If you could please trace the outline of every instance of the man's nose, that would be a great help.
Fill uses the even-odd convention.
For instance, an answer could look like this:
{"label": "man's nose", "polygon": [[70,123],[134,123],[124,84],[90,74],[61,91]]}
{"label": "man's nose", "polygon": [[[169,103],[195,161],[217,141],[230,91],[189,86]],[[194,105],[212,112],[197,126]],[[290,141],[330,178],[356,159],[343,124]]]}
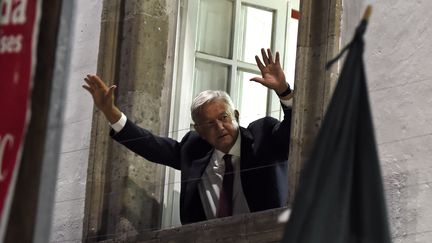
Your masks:
{"label": "man's nose", "polygon": [[217,130],[224,130],[224,123],[222,121],[218,120],[216,120],[216,126]]}

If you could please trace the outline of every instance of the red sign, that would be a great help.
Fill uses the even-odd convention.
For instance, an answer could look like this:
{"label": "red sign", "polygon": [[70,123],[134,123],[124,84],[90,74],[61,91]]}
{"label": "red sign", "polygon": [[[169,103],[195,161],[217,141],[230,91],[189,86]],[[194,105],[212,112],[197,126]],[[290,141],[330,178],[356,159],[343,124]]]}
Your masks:
{"label": "red sign", "polygon": [[30,92],[34,67],[37,29],[37,14],[39,5],[38,0],[0,0],[0,103],[2,107],[0,122],[0,213],[2,228],[8,214],[7,212],[11,199],[19,165],[24,137],[29,117]]}

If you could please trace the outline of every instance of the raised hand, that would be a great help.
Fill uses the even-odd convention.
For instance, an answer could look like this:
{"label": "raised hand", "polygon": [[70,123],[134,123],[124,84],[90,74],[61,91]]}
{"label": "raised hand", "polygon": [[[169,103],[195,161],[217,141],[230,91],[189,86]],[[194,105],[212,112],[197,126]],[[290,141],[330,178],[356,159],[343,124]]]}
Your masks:
{"label": "raised hand", "polygon": [[284,73],[281,67],[280,62],[279,52],[276,52],[276,56],[275,60],[274,60],[270,49],[267,49],[267,54],[263,47],[261,50],[262,57],[264,64],[263,64],[258,56],[255,56],[256,63],[261,72],[262,77],[255,77],[249,80],[257,82],[273,90],[278,94],[280,94],[287,90],[289,86],[286,81]]}
{"label": "raised hand", "polygon": [[106,117],[110,123],[114,123],[118,121],[121,117],[121,113],[118,108],[114,104],[114,91],[116,87],[115,84],[109,87],[96,75],[88,75],[84,79],[87,84],[81,86],[88,91],[92,96],[95,106],[104,113]]}

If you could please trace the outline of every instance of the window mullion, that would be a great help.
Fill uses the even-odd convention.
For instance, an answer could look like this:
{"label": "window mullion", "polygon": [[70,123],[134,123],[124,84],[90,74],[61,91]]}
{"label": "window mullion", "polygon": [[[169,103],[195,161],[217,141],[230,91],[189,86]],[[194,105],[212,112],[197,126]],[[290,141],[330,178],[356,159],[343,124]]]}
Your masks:
{"label": "window mullion", "polygon": [[240,93],[241,89],[241,84],[237,82],[237,77],[238,67],[237,63],[239,43],[240,26],[241,8],[241,0],[235,0],[234,15],[233,19],[234,24],[232,44],[232,56],[231,56],[233,63],[230,71],[229,90],[228,90],[233,100],[234,104],[238,107],[240,103],[241,95]]}
{"label": "window mullion", "polygon": [[[274,0],[275,13],[274,20],[274,26],[272,32],[272,47],[271,47],[274,52],[277,51],[280,53],[280,59],[282,67],[284,67],[286,45],[285,47],[286,28],[287,26],[287,12],[289,8],[289,4],[284,4],[279,0]],[[281,118],[282,113],[281,112],[279,99],[275,93],[271,91],[269,91],[267,111],[267,115],[272,116],[276,118]]]}
{"label": "window mullion", "polygon": [[252,73],[260,74],[260,72],[256,64],[249,63],[240,61],[238,61],[237,64],[238,69],[242,69],[244,71]]}
{"label": "window mullion", "polygon": [[196,52],[195,57],[198,59],[205,60],[222,64],[225,64],[230,66],[234,65],[234,61],[232,59],[228,59],[216,56],[203,53],[199,52]]}

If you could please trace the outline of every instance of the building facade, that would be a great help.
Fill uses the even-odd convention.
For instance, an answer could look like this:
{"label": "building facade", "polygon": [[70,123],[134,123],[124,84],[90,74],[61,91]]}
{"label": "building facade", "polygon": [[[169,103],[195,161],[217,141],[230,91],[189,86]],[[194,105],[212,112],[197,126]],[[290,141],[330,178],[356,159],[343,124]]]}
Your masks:
{"label": "building facade", "polygon": [[[156,133],[178,138],[187,131],[190,121],[184,115],[192,96],[201,88],[223,88],[233,93],[237,104],[241,109],[243,88],[254,88],[238,86],[240,80],[255,72],[246,58],[237,63],[229,53],[247,53],[240,47],[249,46],[245,42],[229,40],[240,40],[247,35],[247,14],[256,10],[263,15],[275,13],[279,8],[285,11],[283,31],[289,36],[295,22],[287,21],[291,16],[292,9],[301,11],[297,48],[297,65],[295,82],[296,96],[301,98],[294,101],[296,120],[304,128],[294,127],[293,150],[290,161],[298,171],[308,152],[323,114],[337,76],[337,68],[329,73],[315,68],[317,63],[324,63],[336,54],[341,47],[349,41],[366,5],[371,3],[374,9],[365,37],[366,43],[365,62],[377,139],[385,184],[389,216],[394,242],[429,242],[431,238],[432,194],[430,178],[432,167],[428,161],[432,151],[430,147],[432,113],[427,109],[432,101],[427,93],[432,89],[428,79],[432,72],[428,65],[432,50],[426,43],[432,33],[427,27],[432,21],[426,13],[432,4],[426,1],[409,2],[403,1],[333,1],[318,3],[310,1],[292,2],[280,7],[278,1],[220,1],[215,5],[211,0],[192,1],[155,0],[147,1],[89,1],[76,0],[74,12],[73,44],[66,96],[63,135],[51,235],[51,242],[70,242],[139,239],[155,240],[159,238],[173,239],[173,227],[177,226],[175,201],[178,196],[178,176],[175,172],[146,162],[111,141],[108,136],[108,125],[100,113],[93,110],[91,97],[81,87],[85,74],[98,72],[107,82],[118,84],[117,103],[127,116]],[[254,215],[184,227],[176,231],[187,242],[188,237],[206,237],[223,232],[240,222],[250,226],[219,236],[234,241],[237,236],[257,232],[272,219],[276,222],[271,235],[280,235],[283,228],[277,221],[280,210],[259,214],[263,224],[253,225]],[[220,14],[230,9],[232,18],[240,20],[238,26],[246,26],[243,30],[234,28],[223,35],[233,35],[227,40],[218,40],[220,47],[205,38],[213,31],[224,31],[200,25],[203,14],[196,9],[198,3],[202,10],[210,10],[204,15]],[[258,91],[257,96],[268,102],[260,114],[279,116],[276,109],[272,109],[272,95]],[[280,45],[275,34],[269,33],[274,38],[255,45],[268,45],[280,50],[292,50],[285,38]],[[196,75],[218,77],[218,85],[195,83]],[[285,69],[291,73],[294,81],[293,59],[285,53]],[[261,234],[251,236],[259,242],[276,240],[265,234],[264,227]],[[303,107],[318,107],[313,114],[300,112]],[[308,39],[307,31],[313,34],[322,33],[319,40]],[[310,58],[308,50],[315,50],[321,58]],[[320,102],[310,99],[318,94],[322,98]],[[271,25],[282,21],[273,16]],[[324,82],[314,81],[314,75]],[[224,18],[229,24],[236,21]]]}

